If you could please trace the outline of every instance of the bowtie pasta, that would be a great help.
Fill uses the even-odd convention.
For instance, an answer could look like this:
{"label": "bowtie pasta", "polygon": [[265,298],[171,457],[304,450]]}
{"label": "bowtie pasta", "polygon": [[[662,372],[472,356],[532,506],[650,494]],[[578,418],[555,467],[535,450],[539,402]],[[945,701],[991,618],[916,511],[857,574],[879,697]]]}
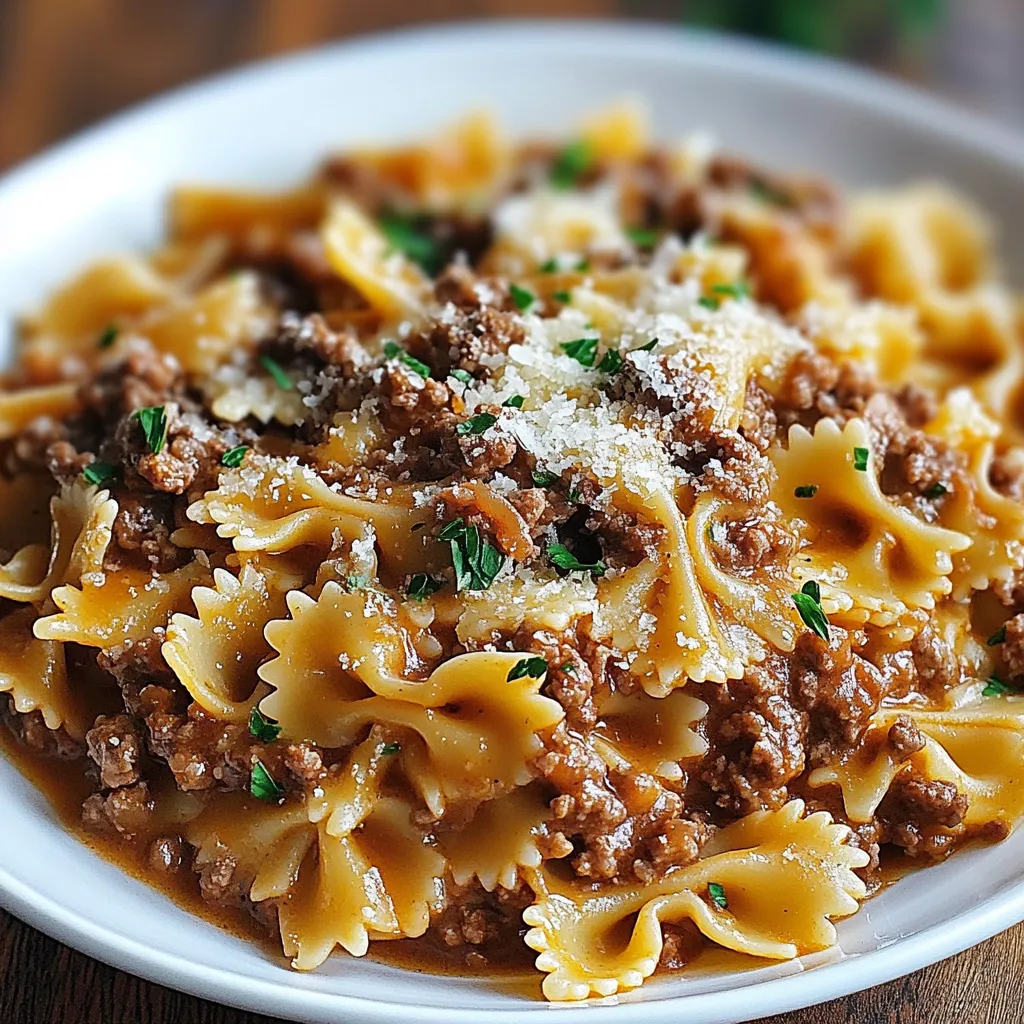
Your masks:
{"label": "bowtie pasta", "polygon": [[1001,280],[985,215],[937,183],[844,198],[822,181],[767,173],[696,140],[653,146],[638,115],[619,107],[589,121],[565,144],[510,142],[491,118],[476,114],[430,142],[330,157],[307,184],[280,194],[183,187],[170,200],[170,239],[159,251],[97,261],[26,318],[0,401],[0,706],[16,756],[70,760],[90,793],[74,825],[158,884],[193,885],[208,903],[276,933],[294,969],[316,970],[335,949],[360,957],[398,939],[427,961],[487,970],[532,957],[543,996],[560,1001],[612,996],[692,963],[712,944],[755,958],[792,959],[836,943],[836,924],[881,886],[880,853],[932,864],[971,840],[999,841],[1024,814],[1018,777],[1024,745],[1024,313]]}

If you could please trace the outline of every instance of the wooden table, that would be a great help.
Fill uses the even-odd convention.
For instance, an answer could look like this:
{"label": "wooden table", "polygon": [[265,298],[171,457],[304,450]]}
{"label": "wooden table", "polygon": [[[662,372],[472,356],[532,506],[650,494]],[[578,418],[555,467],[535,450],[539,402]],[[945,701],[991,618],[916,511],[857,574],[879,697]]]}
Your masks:
{"label": "wooden table", "polygon": [[[23,158],[69,132],[113,110],[175,84],[247,60],[302,47],[314,42],[408,23],[459,17],[524,15],[605,16],[638,11],[647,16],[676,13],[683,4],[643,0],[472,0],[218,0],[0,0],[0,168]],[[269,1024],[270,1018],[239,1012],[185,996],[102,965],[51,940],[0,911],[0,1023],[5,1024]],[[897,982],[816,1008],[771,1019],[773,1024],[1014,1024],[1024,1020],[1024,979],[1018,967],[1024,957],[1024,926],[1020,926],[966,953]]]}

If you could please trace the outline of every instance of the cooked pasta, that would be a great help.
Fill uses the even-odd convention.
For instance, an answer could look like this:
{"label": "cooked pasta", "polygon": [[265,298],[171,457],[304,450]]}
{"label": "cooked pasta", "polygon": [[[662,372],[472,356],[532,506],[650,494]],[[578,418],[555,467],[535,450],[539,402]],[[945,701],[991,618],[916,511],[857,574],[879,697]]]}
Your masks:
{"label": "cooked pasta", "polygon": [[1002,840],[1024,815],[1019,778],[1024,741],[1024,431],[1012,408],[1024,381],[1024,307],[1002,282],[986,216],[938,184],[845,198],[822,182],[765,172],[701,145],[652,146],[640,118],[619,107],[587,122],[567,145],[512,143],[488,116],[474,115],[433,141],[330,158],[307,184],[275,195],[186,186],[173,195],[167,246],[147,256],[115,255],[87,269],[26,318],[0,401],[0,707],[20,755],[75,761],[89,790],[78,824],[114,855],[276,933],[294,969],[315,970],[336,948],[358,957],[399,939],[434,961],[497,968],[527,950],[548,1000],[609,996],[694,962],[710,944],[759,958],[790,959],[833,945],[837,925],[883,884],[885,858],[931,864],[969,842]]}

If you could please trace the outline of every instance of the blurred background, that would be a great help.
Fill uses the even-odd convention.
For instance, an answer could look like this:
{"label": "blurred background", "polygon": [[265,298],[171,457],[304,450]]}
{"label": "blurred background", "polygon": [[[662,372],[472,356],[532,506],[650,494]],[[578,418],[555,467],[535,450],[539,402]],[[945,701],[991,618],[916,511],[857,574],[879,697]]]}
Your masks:
{"label": "blurred background", "polygon": [[1024,129],[1024,0],[0,0],[0,169],[26,158],[59,138],[125,106],[180,83],[251,60],[357,34],[456,19],[508,17],[621,17],[741,33],[854,60],[920,84]]}

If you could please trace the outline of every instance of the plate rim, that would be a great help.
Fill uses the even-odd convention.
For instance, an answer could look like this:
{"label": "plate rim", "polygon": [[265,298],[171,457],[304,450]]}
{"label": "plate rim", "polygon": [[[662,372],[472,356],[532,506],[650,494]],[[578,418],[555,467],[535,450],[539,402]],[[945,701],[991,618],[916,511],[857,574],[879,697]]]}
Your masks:
{"label": "plate rim", "polygon": [[[370,55],[375,51],[518,41],[536,47],[628,50],[692,63],[740,59],[746,71],[814,89],[893,122],[915,119],[949,143],[981,151],[1019,174],[1024,184],[1024,136],[1013,129],[897,80],[838,61],[763,42],[662,24],[603,19],[586,20],[522,18],[415,26],[361,35],[246,64],[164,92],[101,121],[19,163],[0,176],[0,209],[25,184],[91,146],[100,146],[141,124],[203,101],[205,97],[308,66]],[[696,1021],[712,1020],[725,992],[671,995],[637,1002],[548,1006],[540,1002],[487,1009],[431,1007],[284,986],[223,968],[214,968],[124,937],[57,903],[44,892],[19,882],[0,862],[0,906],[47,935],[113,967],[213,1002],[296,1020],[330,1020],[343,1011],[349,1024],[381,1024],[399,1019],[429,1024],[478,1021],[483,1013],[510,1023],[549,1009],[597,1024],[650,1024],[686,1012]],[[757,1006],[729,1019],[739,1022],[819,1004],[898,978],[965,950],[1024,919],[1024,876],[962,914],[863,954],[740,988],[756,995]]]}

